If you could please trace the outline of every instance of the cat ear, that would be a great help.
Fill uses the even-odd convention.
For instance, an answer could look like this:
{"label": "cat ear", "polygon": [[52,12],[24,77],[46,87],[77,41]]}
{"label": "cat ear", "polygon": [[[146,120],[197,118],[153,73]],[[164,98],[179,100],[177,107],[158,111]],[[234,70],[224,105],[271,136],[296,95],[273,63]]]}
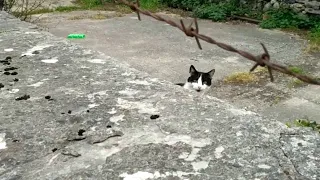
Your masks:
{"label": "cat ear", "polygon": [[211,79],[212,78],[215,72],[215,69],[212,69],[212,70],[207,73],[210,75]]}
{"label": "cat ear", "polygon": [[191,65],[189,71],[190,74],[193,74],[197,72],[197,71],[193,65]]}

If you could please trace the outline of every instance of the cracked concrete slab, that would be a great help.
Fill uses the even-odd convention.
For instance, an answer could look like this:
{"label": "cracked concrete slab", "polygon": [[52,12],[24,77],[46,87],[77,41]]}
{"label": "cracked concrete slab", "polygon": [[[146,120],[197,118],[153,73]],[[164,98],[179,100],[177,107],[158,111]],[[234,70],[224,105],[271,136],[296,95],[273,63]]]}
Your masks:
{"label": "cracked concrete slab", "polygon": [[[0,91],[0,142],[1,146],[0,153],[0,179],[23,179],[27,180],[60,179],[134,179],[191,179],[195,180],[226,179],[320,179],[319,156],[320,135],[310,129],[291,129],[274,119],[263,118],[259,114],[235,107],[215,97],[191,93],[180,88],[165,80],[155,78],[133,68],[109,54],[86,49],[65,39],[56,37],[49,33],[35,30],[33,25],[18,20],[0,11],[0,39],[2,49],[13,49],[13,51],[0,51],[0,59],[6,63],[0,64],[0,71],[7,67],[17,67],[15,75],[6,75],[1,72],[0,81],[4,86]],[[56,58],[55,63],[48,63],[42,60]],[[98,134],[103,135],[102,139],[95,139]],[[15,99],[26,95],[30,98]],[[92,143],[90,136],[94,136],[93,140],[98,143]],[[156,119],[150,116],[159,115]],[[32,29],[35,33],[27,33]]]}

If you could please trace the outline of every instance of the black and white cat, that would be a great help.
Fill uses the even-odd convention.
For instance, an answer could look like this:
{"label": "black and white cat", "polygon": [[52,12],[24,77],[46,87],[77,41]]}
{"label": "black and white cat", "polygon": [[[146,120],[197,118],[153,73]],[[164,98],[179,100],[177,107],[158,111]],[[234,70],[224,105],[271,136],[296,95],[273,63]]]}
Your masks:
{"label": "black and white cat", "polygon": [[190,76],[187,80],[186,83],[179,83],[175,84],[183,87],[186,89],[194,90],[198,92],[202,91],[209,88],[211,86],[212,82],[212,78],[215,72],[215,68],[210,71],[206,73],[204,72],[197,71],[193,65],[191,65],[189,70]]}

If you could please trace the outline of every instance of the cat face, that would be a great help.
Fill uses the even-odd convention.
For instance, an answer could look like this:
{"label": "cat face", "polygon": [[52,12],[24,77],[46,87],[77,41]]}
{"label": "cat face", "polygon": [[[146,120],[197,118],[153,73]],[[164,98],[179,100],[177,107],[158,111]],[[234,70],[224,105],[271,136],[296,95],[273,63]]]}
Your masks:
{"label": "cat face", "polygon": [[210,87],[212,82],[212,78],[215,72],[215,68],[210,71],[206,73],[197,71],[193,65],[191,65],[189,70],[190,76],[187,80],[188,81],[184,84],[184,88],[190,89],[199,92],[209,88]]}

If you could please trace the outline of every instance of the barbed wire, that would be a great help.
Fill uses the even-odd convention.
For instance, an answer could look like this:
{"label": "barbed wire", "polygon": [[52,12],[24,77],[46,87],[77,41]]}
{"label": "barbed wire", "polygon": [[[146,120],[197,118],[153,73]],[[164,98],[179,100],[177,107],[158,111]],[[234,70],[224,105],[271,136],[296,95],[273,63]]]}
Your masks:
{"label": "barbed wire", "polygon": [[[187,35],[185,36],[194,37],[200,50],[203,50],[199,40],[200,39],[209,43],[214,44],[223,49],[232,52],[236,53],[243,57],[257,63],[250,69],[250,72],[254,71],[258,66],[264,67],[267,66],[271,82],[273,82],[274,78],[271,70],[275,70],[280,72],[294,77],[304,82],[309,84],[320,85],[320,80],[315,78],[310,77],[302,74],[296,73],[292,71],[286,67],[275,63],[270,62],[270,56],[268,51],[264,44],[260,43],[265,53],[256,56],[248,52],[241,50],[239,50],[231,46],[221,42],[215,40],[210,37],[199,33],[199,29],[196,17],[192,20],[194,20],[187,28],[184,24],[183,20],[181,19],[179,24],[171,20],[163,18],[159,15],[149,12],[151,11],[144,10],[140,8],[139,0],[137,0],[135,4],[124,0],[118,0],[128,6],[137,13],[139,21],[141,21],[140,13],[145,14],[143,15],[149,16],[157,20],[165,22],[170,25],[179,29]],[[191,26],[195,23],[195,28]]]}

